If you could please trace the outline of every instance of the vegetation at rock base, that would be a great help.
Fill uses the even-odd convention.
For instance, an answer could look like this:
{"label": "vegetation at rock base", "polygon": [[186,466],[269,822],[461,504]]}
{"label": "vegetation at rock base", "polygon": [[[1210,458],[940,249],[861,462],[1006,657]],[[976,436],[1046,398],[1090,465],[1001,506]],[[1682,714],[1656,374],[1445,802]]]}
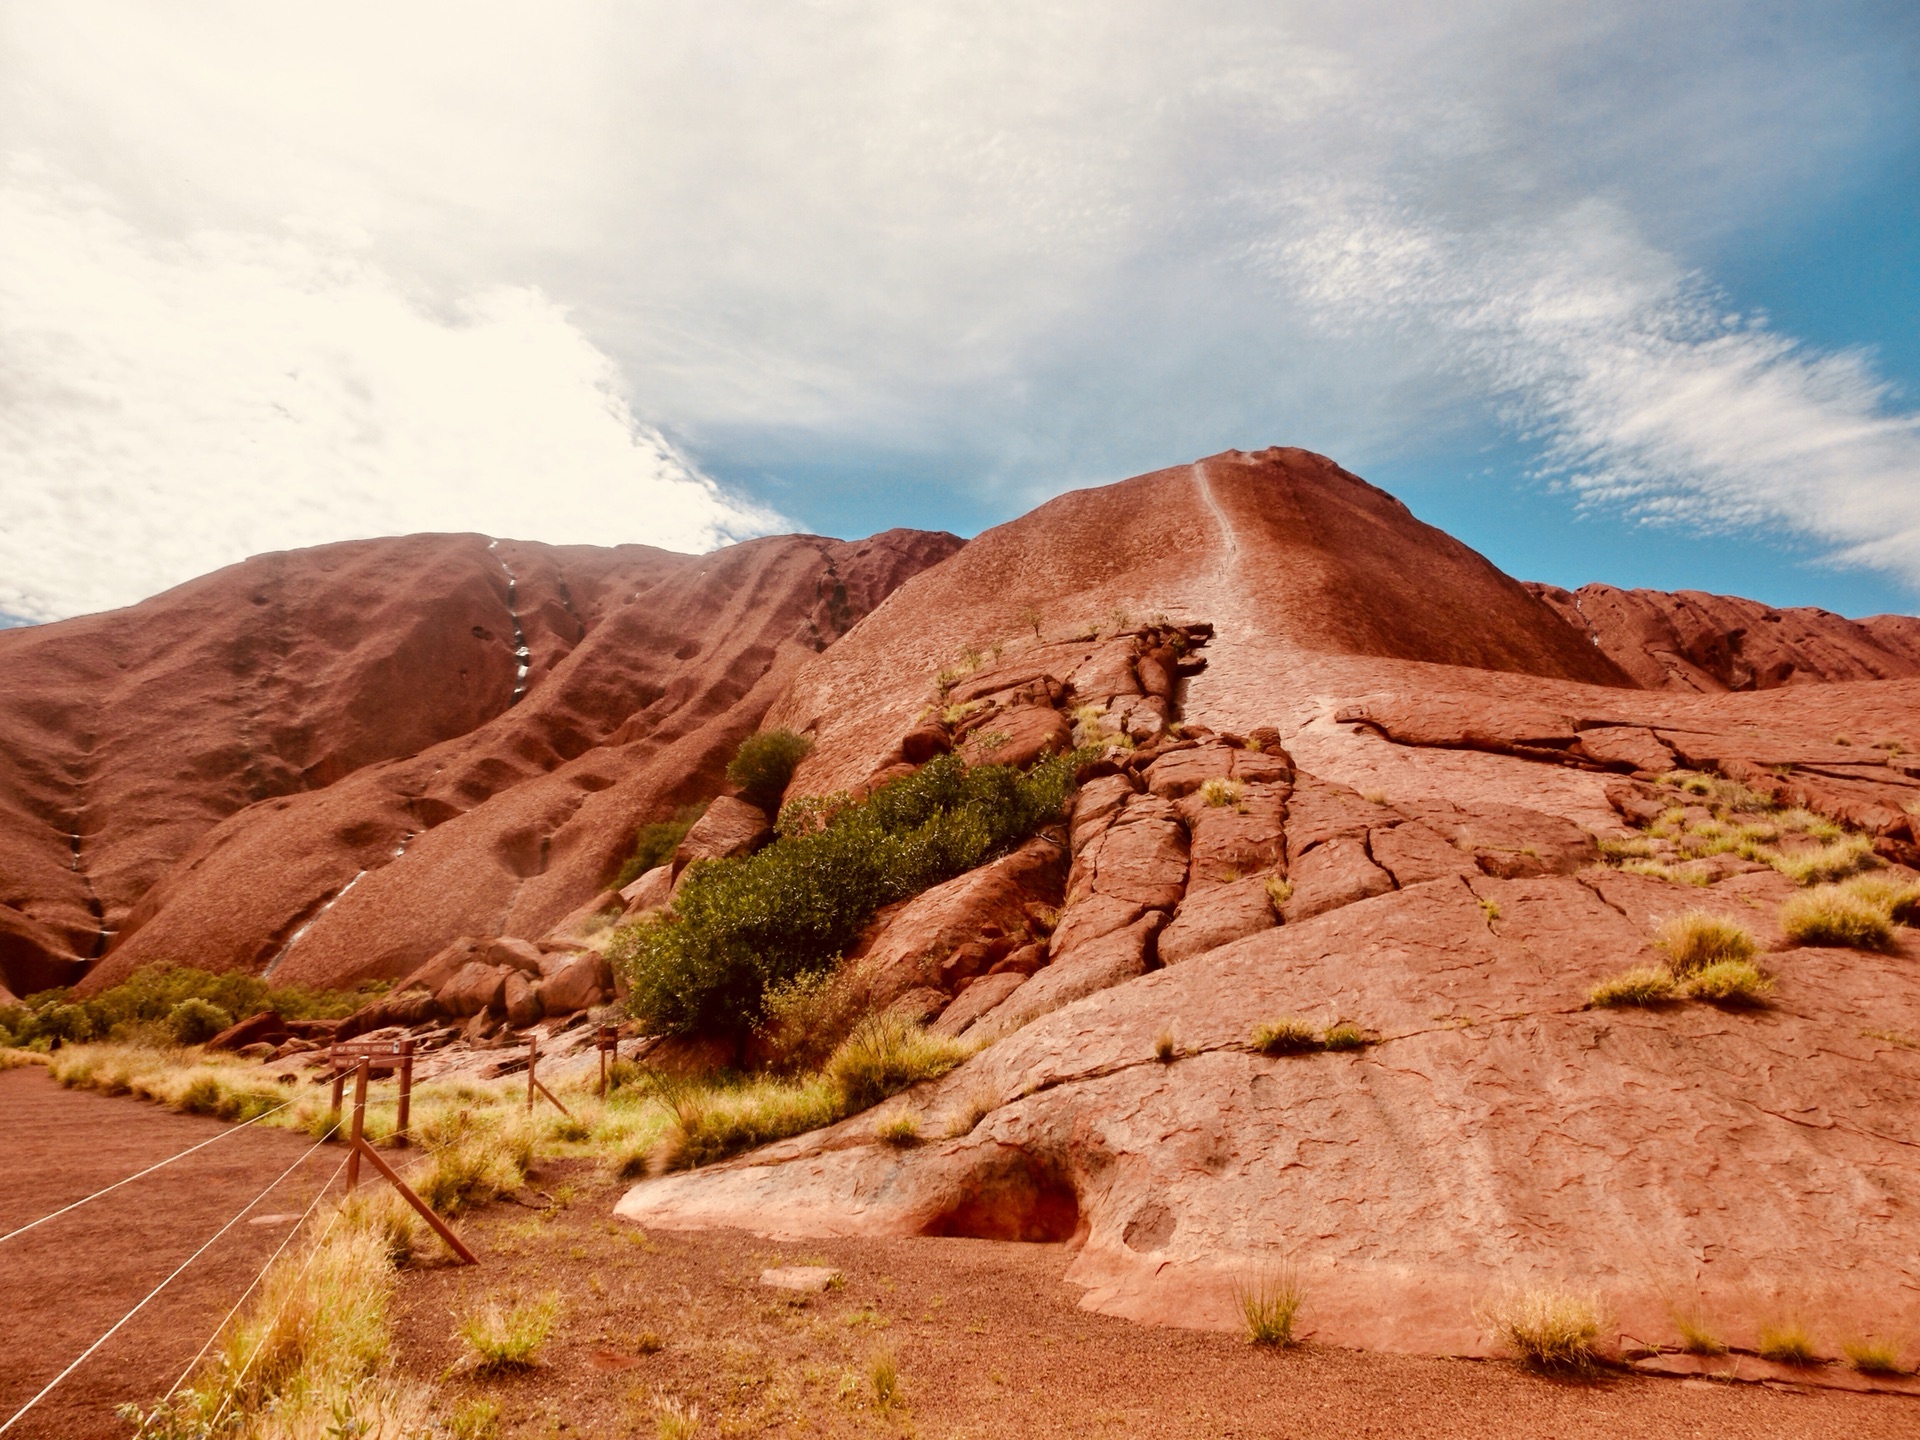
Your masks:
{"label": "vegetation at rock base", "polygon": [[1697,1311],[1676,1311],[1672,1315],[1675,1328],[1680,1337],[1682,1350],[1687,1353],[1704,1356],[1715,1356],[1727,1353],[1727,1345]]}
{"label": "vegetation at rock base", "polygon": [[1796,1321],[1775,1321],[1760,1328],[1756,1349],[1761,1358],[1784,1364],[1806,1366],[1820,1363],[1813,1339],[1804,1326]]}
{"label": "vegetation at rock base", "polygon": [[797,767],[812,749],[812,740],[789,730],[778,729],[756,733],[746,739],[727,768],[727,779],[740,789],[743,798],[769,812],[776,811]]}
{"label": "vegetation at rock base", "polygon": [[344,1017],[387,989],[388,982],[372,982],[350,992],[316,991],[272,985],[257,977],[237,971],[215,972],[156,963],[141,968],[120,983],[87,1000],[76,1000],[66,988],[31,994],[19,1005],[0,1008],[0,1043],[46,1049],[56,1039],[63,1044],[111,1040],[165,1045],[201,1043],[237,1019],[271,1009],[285,1019],[331,1019]]}
{"label": "vegetation at rock base", "polygon": [[1505,1292],[1489,1309],[1483,1321],[1499,1341],[1524,1365],[1549,1373],[1587,1373],[1601,1361],[1597,1347],[1603,1320],[1597,1296],[1543,1286]]}
{"label": "vegetation at rock base", "polygon": [[668,861],[688,831],[704,815],[707,806],[703,803],[681,808],[670,819],[641,826],[636,830],[634,849],[623,863],[609,887],[616,890],[623,889],[648,871]]}
{"label": "vegetation at rock base", "polygon": [[667,920],[617,930],[606,953],[628,982],[630,1012],[661,1033],[745,1034],[763,1023],[769,989],[832,968],[878,909],[981,864],[1059,816],[1072,785],[1075,755],[1046,758],[1025,774],[1005,766],[968,766],[955,756],[942,756],[859,801],[801,804],[782,815],[780,839],[752,856],[696,863],[688,872]]}
{"label": "vegetation at rock base", "polygon": [[1282,1055],[1306,1053],[1320,1049],[1321,1043],[1315,1028],[1307,1021],[1294,1017],[1285,1017],[1259,1025],[1252,1034],[1252,1043],[1256,1050],[1266,1055]]}
{"label": "vegetation at rock base", "polygon": [[1847,1340],[1841,1347],[1849,1367],[1863,1374],[1897,1376],[1911,1373],[1910,1368],[1902,1364],[1900,1346],[1895,1342],[1875,1337],[1864,1337]]}
{"label": "vegetation at rock base", "polygon": [[1294,1328],[1305,1297],[1305,1290],[1292,1263],[1284,1263],[1261,1271],[1237,1286],[1237,1296],[1249,1344],[1286,1347],[1295,1344]]}

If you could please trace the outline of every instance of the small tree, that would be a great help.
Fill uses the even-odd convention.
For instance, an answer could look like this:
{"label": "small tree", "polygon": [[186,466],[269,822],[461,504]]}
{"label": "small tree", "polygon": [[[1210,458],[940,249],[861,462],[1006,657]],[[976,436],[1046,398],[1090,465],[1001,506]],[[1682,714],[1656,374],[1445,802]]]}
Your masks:
{"label": "small tree", "polygon": [[231,1014],[206,999],[195,997],[181,1001],[172,1008],[167,1018],[167,1023],[177,1042],[183,1045],[203,1044],[235,1023]]}
{"label": "small tree", "polygon": [[740,789],[744,798],[771,813],[775,812],[796,769],[812,748],[812,741],[790,730],[779,729],[757,733],[745,740],[727,770],[727,778]]}

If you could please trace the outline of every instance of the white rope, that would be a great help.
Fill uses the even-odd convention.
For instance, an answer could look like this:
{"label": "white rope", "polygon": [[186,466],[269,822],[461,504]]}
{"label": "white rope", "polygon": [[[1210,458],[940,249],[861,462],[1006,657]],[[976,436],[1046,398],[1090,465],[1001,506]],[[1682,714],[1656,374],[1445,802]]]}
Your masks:
{"label": "white rope", "polygon": [[112,1326],[0,1427],[0,1434],[4,1434],[82,1364],[241,1219],[325,1143],[324,1138],[314,1144],[278,1176]]}
{"label": "white rope", "polygon": [[[162,1404],[171,1401],[232,1321],[248,1298],[264,1279],[268,1271],[285,1252],[347,1165],[349,1157],[344,1157],[333,1173],[323,1184],[296,1223],[289,1228],[288,1233],[186,1367],[163,1398]],[[330,1129],[327,1136],[321,1137],[323,1142],[333,1133]],[[144,1434],[147,1425],[143,1423],[140,1434]]]}
{"label": "white rope", "polygon": [[0,1243],[4,1243],[41,1225],[169,1165],[199,1150],[216,1143],[295,1103],[289,1101],[237,1125],[230,1127],[210,1138],[51,1213],[0,1236]]}

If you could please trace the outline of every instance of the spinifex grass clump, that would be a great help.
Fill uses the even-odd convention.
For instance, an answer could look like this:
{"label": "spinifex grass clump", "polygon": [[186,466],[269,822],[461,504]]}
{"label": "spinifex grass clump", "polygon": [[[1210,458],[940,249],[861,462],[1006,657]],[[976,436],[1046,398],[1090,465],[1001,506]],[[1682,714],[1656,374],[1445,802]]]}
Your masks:
{"label": "spinifex grass clump", "polygon": [[1523,1365],[1550,1373],[1587,1373],[1599,1364],[1598,1342],[1603,1319],[1597,1297],[1548,1287],[1506,1292],[1487,1312],[1488,1326]]}
{"label": "spinifex grass clump", "polygon": [[1589,993],[1589,1003],[1596,1007],[1643,1005],[1656,1005],[1676,998],[1677,987],[1671,974],[1662,967],[1641,967],[1600,982]]}
{"label": "spinifex grass clump", "polygon": [[607,955],[629,980],[629,1010],[655,1029],[670,1033],[744,1034],[762,1023],[768,989],[833,967],[877,909],[979,865],[1059,815],[1072,786],[1074,756],[1051,757],[1024,774],[1006,765],[969,767],[955,756],[942,756],[859,802],[805,806],[782,818],[782,838],[753,856],[699,863],[689,870],[668,920],[617,931]]}
{"label": "spinifex grass clump", "polygon": [[1286,1347],[1295,1344],[1294,1328],[1304,1300],[1304,1289],[1292,1264],[1285,1263],[1264,1269],[1236,1287],[1248,1342],[1258,1345]]}
{"label": "spinifex grass clump", "polygon": [[1666,921],[1657,932],[1656,943],[1667,952],[1674,975],[1680,978],[1721,961],[1750,961],[1757,949],[1753,936],[1743,927],[1725,917],[1702,911],[1692,910]]}
{"label": "spinifex grass clump", "polygon": [[471,1369],[479,1375],[530,1369],[540,1364],[539,1351],[552,1332],[559,1306],[557,1297],[550,1296],[542,1300],[505,1308],[496,1300],[487,1301],[458,1322],[457,1333],[469,1348]]}
{"label": "spinifex grass clump", "polygon": [[1872,897],[1838,885],[1824,885],[1791,898],[1781,908],[1780,923],[1787,936],[1802,945],[1885,950],[1893,944],[1893,923],[1887,910]]}
{"label": "spinifex grass clump", "polygon": [[1288,1016],[1260,1024],[1252,1034],[1252,1043],[1256,1050],[1265,1055],[1289,1055],[1307,1053],[1321,1049],[1321,1041],[1314,1027],[1303,1019]]}

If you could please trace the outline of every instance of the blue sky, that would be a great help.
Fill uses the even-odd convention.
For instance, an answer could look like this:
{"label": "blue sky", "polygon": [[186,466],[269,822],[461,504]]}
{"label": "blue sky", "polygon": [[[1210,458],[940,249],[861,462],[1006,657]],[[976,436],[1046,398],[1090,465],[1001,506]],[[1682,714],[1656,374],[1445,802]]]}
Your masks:
{"label": "blue sky", "polygon": [[1325,451],[1524,578],[1710,589],[1861,614],[1920,606],[1920,10],[1901,3],[1343,0],[900,7],[875,0],[463,6],[294,5],[0,0],[0,613],[43,620],[124,603],[259,550],[423,529],[696,548],[792,527],[848,535],[904,524],[976,532],[1056,493],[1233,448],[1289,442]]}

